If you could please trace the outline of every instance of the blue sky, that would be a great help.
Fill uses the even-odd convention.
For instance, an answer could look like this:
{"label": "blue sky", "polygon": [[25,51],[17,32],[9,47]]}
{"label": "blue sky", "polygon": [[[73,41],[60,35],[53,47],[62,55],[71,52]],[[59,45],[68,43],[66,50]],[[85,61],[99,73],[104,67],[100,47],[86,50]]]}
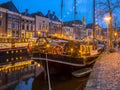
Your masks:
{"label": "blue sky", "polygon": [[[18,10],[22,12],[27,8],[28,8],[30,13],[32,13],[38,11],[42,11],[44,15],[49,11],[47,10],[51,10],[51,12],[55,11],[57,16],[58,16],[59,19],[60,17],[60,4],[61,0],[12,0],[10,1],[13,1],[13,2],[18,9]],[[77,10],[78,14],[77,15],[77,19],[81,20],[83,16],[85,17],[86,21],[86,23],[91,23],[92,21],[92,1],[94,0],[76,0],[77,2]],[[67,21],[75,19],[74,18],[73,10],[74,0],[64,0],[63,16],[63,21]],[[10,0],[0,0],[0,3],[6,2]]]}

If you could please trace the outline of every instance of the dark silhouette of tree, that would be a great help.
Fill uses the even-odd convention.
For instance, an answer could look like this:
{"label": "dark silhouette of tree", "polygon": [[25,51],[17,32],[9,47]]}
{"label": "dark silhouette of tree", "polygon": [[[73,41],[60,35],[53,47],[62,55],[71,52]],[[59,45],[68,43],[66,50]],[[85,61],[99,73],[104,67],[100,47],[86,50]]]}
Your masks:
{"label": "dark silhouette of tree", "polygon": [[[101,18],[105,18],[103,17],[107,14],[109,14],[110,18],[111,16],[109,28],[110,28],[110,48],[112,48],[112,44],[113,34],[113,26],[116,25],[115,22],[116,22],[118,21],[115,21],[119,19],[115,19],[114,15],[116,15],[117,16],[119,12],[120,14],[119,9],[120,11],[120,0],[96,0],[96,7],[97,13],[97,17]],[[114,22],[114,25],[113,23]]]}

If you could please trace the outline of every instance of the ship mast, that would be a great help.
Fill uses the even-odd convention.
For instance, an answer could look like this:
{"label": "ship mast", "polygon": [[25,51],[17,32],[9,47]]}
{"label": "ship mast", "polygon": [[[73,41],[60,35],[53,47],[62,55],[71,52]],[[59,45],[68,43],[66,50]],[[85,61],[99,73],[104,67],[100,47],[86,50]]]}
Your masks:
{"label": "ship mast", "polygon": [[95,4],[96,0],[93,0],[93,42],[95,39]]}
{"label": "ship mast", "polygon": [[74,26],[75,38],[76,40],[76,13],[77,15],[76,6],[76,0],[74,0]]}
{"label": "ship mast", "polygon": [[62,25],[63,25],[62,21],[63,17],[62,18],[63,10],[63,0],[61,0],[61,36],[63,32],[62,31]]}

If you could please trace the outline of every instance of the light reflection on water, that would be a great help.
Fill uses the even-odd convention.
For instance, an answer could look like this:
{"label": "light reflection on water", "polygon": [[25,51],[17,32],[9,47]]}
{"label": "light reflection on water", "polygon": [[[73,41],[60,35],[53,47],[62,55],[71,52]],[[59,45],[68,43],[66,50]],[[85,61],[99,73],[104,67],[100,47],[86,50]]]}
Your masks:
{"label": "light reflection on water", "polygon": [[32,85],[34,78],[30,78],[27,82],[27,83],[24,81],[20,81],[18,85],[16,86],[14,90],[32,90]]}

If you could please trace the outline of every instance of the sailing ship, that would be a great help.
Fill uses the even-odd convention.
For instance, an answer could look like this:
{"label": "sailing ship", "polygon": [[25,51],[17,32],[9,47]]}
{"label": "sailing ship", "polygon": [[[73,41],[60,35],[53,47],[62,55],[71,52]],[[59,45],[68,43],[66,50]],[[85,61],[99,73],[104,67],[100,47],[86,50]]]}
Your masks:
{"label": "sailing ship", "polygon": [[[98,48],[97,46],[95,50],[94,42],[89,41],[75,40],[71,40],[63,39],[55,37],[39,37],[37,41],[36,45],[32,50],[32,59],[40,63],[46,68],[46,61],[48,62],[50,71],[52,73],[64,71],[66,72],[69,71],[73,71],[77,70],[81,68],[87,67],[93,64],[104,49],[104,47],[99,47],[99,50],[96,49]],[[76,15],[76,4],[76,0],[75,1],[75,8],[74,14]],[[76,24],[76,16],[75,16],[74,15],[75,22],[74,20],[74,24]],[[62,6],[61,10],[62,12],[63,5],[62,3],[61,7]],[[76,27],[74,27],[74,28],[76,32]]]}
{"label": "sailing ship", "polygon": [[[49,64],[49,68],[52,68],[52,72],[62,71],[66,69],[66,71],[71,71],[78,70],[78,69],[92,65],[96,60],[97,58],[101,53],[103,49],[103,46],[101,49],[97,50],[93,50],[93,45],[87,42],[81,41],[72,40],[68,40],[57,38],[40,37],[38,41],[36,46],[33,48],[32,53],[32,59],[40,63],[44,66],[47,66],[45,65],[46,61],[47,60]],[[54,70],[55,69],[57,70]]]}

